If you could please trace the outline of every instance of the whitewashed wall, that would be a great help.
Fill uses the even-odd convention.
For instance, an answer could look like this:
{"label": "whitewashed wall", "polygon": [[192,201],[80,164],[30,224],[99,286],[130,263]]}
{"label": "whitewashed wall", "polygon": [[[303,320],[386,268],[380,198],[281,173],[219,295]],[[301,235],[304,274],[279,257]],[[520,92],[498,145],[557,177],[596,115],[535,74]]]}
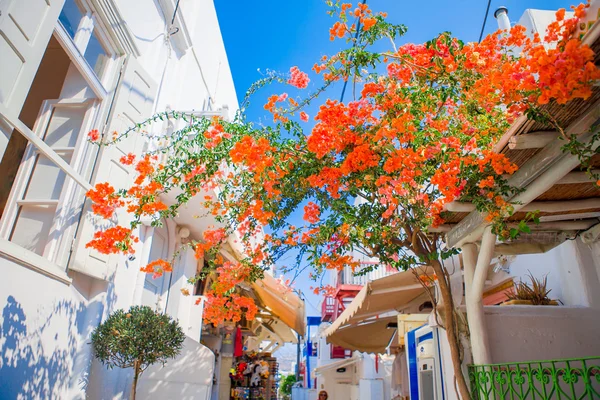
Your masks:
{"label": "whitewashed wall", "polygon": [[183,399],[206,400],[210,399],[215,360],[214,354],[209,349],[195,341],[189,338],[185,340],[182,352],[177,358],[169,362],[165,368],[160,365],[151,366],[141,375],[138,386],[137,395],[139,399]]}
{"label": "whitewashed wall", "polygon": [[[114,310],[128,307],[139,302],[139,290],[144,278],[139,272],[142,261],[143,236],[137,248],[135,261],[129,261],[123,257],[111,282],[100,281],[71,271],[69,275],[74,281],[69,285],[41,274],[0,254],[0,267],[5,278],[0,281],[0,398],[16,398],[20,395],[28,399],[58,398],[63,399],[115,399],[128,397],[131,381],[131,372],[117,370],[109,371],[92,359],[89,343],[91,331]],[[185,16],[196,55],[189,49],[185,53],[165,41],[165,20],[156,0],[116,0],[117,4],[130,30],[141,53],[139,60],[144,68],[160,86],[154,110],[175,109],[198,110],[207,109],[209,93],[214,103],[212,108],[227,104],[231,116],[239,108],[213,2],[209,0],[195,1],[181,0],[181,10]],[[210,351],[195,342],[195,347],[187,343],[183,360],[191,354],[195,355],[196,375],[184,378],[188,384],[211,386],[214,360]],[[150,374],[142,389],[150,393],[171,393],[157,398],[170,398],[173,393],[185,394],[192,386],[185,384],[174,390],[173,382],[178,378],[172,371],[167,379],[156,371]],[[182,295],[176,289],[167,306],[170,314],[187,320],[185,328],[193,329],[188,335],[198,341],[198,314],[188,308],[190,302],[178,298]],[[84,97],[91,93],[72,67],[62,92],[63,97]],[[195,261],[187,257],[176,268],[175,286],[182,287],[189,274],[195,272]],[[175,231],[173,223],[169,232],[169,241],[175,244]],[[204,82],[200,73],[201,66]]]}
{"label": "whitewashed wall", "polygon": [[597,310],[589,308],[550,306],[492,306],[485,307],[486,321],[489,337],[489,343],[493,363],[513,362],[596,356],[600,355],[600,321]]}
{"label": "whitewashed wall", "polygon": [[[593,261],[597,256],[593,254],[591,246],[584,244],[579,238],[575,240],[570,240],[543,254],[521,255],[509,260],[506,267],[510,275],[523,282],[530,283],[529,273],[539,279],[546,277],[548,286],[551,290],[549,297],[556,299],[566,306],[579,306],[600,308],[600,272]],[[499,281],[509,276],[508,274],[501,272],[493,277],[494,281]]]}
{"label": "whitewashed wall", "polygon": [[[127,0],[118,0],[118,5],[134,36],[142,55],[140,59],[142,65],[160,86],[155,111],[163,111],[168,108],[178,110],[201,110],[208,109],[208,97],[212,97],[214,110],[217,106],[228,105],[232,118],[238,107],[238,101],[213,1],[209,0],[189,1],[181,0],[179,13],[185,16],[194,51],[190,48],[184,54],[175,46],[165,44],[165,28],[163,16],[157,5],[158,0],[139,0],[134,2]],[[172,15],[167,15],[169,25]],[[183,35],[182,31],[174,35]]]}

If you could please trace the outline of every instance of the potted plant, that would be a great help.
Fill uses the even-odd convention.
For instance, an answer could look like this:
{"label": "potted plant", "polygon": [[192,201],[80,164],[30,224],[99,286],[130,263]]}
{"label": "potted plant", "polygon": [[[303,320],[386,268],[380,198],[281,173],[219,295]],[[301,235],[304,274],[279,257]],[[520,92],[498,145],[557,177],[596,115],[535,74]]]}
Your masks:
{"label": "potted plant", "polygon": [[548,295],[552,290],[547,288],[547,277],[545,276],[541,279],[537,279],[529,272],[529,278],[531,282],[531,285],[521,281],[515,285],[513,293],[507,294],[508,300],[501,305],[558,305],[558,302],[549,298]]}
{"label": "potted plant", "polygon": [[134,376],[131,391],[130,400],[135,400],[136,388],[139,375],[150,365],[160,362],[164,365],[168,359],[175,358],[181,351],[185,336],[180,326],[167,315],[155,312],[152,308],[145,306],[133,306],[127,311],[119,310],[110,315],[107,320],[96,328],[92,335],[92,344],[95,356],[107,367],[133,368]]}

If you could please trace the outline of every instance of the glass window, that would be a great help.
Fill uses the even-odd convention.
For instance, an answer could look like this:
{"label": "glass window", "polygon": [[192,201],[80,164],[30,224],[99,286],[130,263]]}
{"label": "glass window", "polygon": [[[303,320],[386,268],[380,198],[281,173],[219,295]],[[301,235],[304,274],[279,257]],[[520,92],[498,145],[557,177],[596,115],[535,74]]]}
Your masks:
{"label": "glass window", "polygon": [[98,36],[95,29],[91,36],[85,51],[84,57],[88,63],[93,69],[97,76],[101,78],[103,70],[107,63],[108,59],[108,53],[104,47]]}
{"label": "glass window", "polygon": [[80,22],[83,18],[84,14],[82,10],[75,0],[66,0],[65,4],[63,8],[59,17],[59,20],[62,24],[69,35],[74,39],[78,29]]}

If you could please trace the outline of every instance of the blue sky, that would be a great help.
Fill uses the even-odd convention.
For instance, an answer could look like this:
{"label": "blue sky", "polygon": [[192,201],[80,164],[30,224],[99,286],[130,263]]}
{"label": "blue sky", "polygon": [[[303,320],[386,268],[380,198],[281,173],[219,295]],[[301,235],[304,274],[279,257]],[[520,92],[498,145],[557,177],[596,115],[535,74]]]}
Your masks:
{"label": "blue sky", "polygon": [[[238,96],[241,103],[248,87],[262,75],[256,69],[264,70],[268,69],[286,72],[293,66],[297,66],[307,73],[322,55],[330,55],[347,45],[343,40],[330,41],[328,31],[335,20],[326,13],[327,7],[324,0],[272,0],[248,1],[214,0],[225,45]],[[436,0],[424,1],[402,0],[367,0],[367,4],[375,11],[386,11],[390,22],[405,24],[408,28],[407,34],[398,40],[396,44],[424,42],[447,30],[465,42],[478,40],[488,0]],[[568,7],[575,2],[560,0],[492,0],[485,30],[486,34],[496,30],[498,25],[492,14],[500,5],[508,8],[511,22],[515,23],[527,8],[554,10]],[[285,91],[292,95],[300,94],[287,87],[267,87],[257,94],[247,112],[248,121],[267,123],[270,121],[262,107],[269,95]],[[307,277],[302,277],[295,286],[304,291],[307,298],[307,314],[319,316],[319,298],[309,293],[308,287],[312,285]],[[327,91],[326,96],[338,99],[343,86],[339,84]],[[307,109],[309,115],[314,116],[314,109]],[[318,87],[312,81],[309,89]],[[345,100],[350,100],[347,93]],[[311,72],[311,78],[316,78]]]}

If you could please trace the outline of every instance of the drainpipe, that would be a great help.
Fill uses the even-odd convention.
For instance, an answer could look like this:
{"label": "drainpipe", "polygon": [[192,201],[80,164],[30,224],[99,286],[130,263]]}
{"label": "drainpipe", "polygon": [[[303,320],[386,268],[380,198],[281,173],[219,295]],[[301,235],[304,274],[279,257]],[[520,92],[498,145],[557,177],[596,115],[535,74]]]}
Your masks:
{"label": "drainpipe", "polygon": [[296,359],[297,357],[296,370],[296,381],[298,382],[300,378],[300,353],[302,337],[298,333],[297,336],[297,352]]}
{"label": "drainpipe", "polygon": [[511,26],[511,24],[508,15],[508,10],[505,6],[501,6],[494,12],[494,16],[496,19],[500,30],[510,30]]}
{"label": "drainpipe", "polygon": [[496,235],[491,232],[491,226],[486,227],[482,238],[481,247],[478,254],[476,245],[472,243],[467,244],[463,246],[464,271],[466,295],[466,308],[469,327],[471,346],[474,364],[491,364],[491,359],[489,347],[488,333],[486,328],[483,304],[483,293],[484,285],[494,251],[496,239]]}

